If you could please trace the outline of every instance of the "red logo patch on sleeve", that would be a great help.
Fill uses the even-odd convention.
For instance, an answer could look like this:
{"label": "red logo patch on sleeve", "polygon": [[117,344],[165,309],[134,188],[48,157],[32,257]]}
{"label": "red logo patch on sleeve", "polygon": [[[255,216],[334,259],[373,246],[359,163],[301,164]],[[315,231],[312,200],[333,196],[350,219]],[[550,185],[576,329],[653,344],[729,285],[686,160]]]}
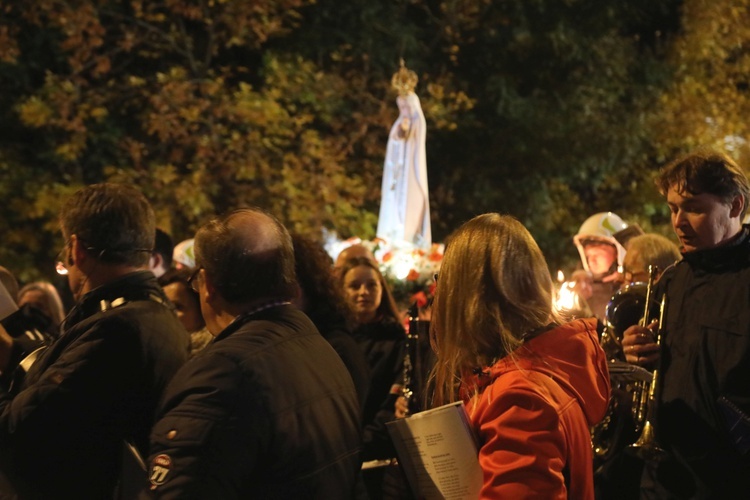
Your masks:
{"label": "red logo patch on sleeve", "polygon": [[151,489],[154,489],[165,482],[172,465],[172,461],[170,456],[165,454],[160,454],[153,459],[151,463],[150,481],[152,485]]}

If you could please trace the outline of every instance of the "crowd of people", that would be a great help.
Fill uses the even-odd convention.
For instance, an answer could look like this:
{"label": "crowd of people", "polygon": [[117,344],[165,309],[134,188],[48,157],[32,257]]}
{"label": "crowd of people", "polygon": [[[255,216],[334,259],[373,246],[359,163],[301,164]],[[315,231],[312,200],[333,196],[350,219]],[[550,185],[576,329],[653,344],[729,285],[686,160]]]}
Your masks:
{"label": "crowd of people", "polygon": [[[273,215],[256,208],[242,208],[211,219],[188,241],[174,247],[170,236],[156,227],[153,209],[137,188],[119,184],[94,184],[77,191],[64,205],[59,216],[63,244],[56,269],[66,276],[73,303],[68,309],[52,284],[38,281],[19,286],[10,269],[0,268],[0,426],[0,498],[413,498],[385,424],[411,415],[410,394],[409,325],[404,304],[396,304],[374,256],[363,246],[348,247],[333,261],[317,241],[288,231]],[[529,231],[513,216],[490,213],[477,216],[456,229],[448,239],[428,317],[431,377],[417,392],[421,409],[462,401],[476,439],[482,478],[480,498],[729,498],[750,488],[750,309],[750,229],[744,225],[750,186],[740,167],[724,154],[699,152],[675,160],[661,171],[657,183],[670,209],[679,247],[664,236],[646,233],[611,212],[591,215],[571,239],[583,267],[573,277],[579,310],[563,310],[544,255]],[[647,374],[648,399],[633,396],[614,374]],[[634,400],[646,404],[647,423],[636,420]]]}

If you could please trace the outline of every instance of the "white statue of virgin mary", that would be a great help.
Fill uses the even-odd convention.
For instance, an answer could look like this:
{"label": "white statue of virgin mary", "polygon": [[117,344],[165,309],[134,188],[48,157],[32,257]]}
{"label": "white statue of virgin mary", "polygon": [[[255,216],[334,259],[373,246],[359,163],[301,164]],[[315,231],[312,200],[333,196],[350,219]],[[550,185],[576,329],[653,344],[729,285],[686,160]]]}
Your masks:
{"label": "white statue of virgin mary", "polygon": [[406,242],[422,248],[429,248],[431,244],[431,230],[426,161],[426,123],[419,99],[412,90],[398,96],[397,101],[400,114],[390,130],[385,157],[380,210],[377,231],[377,236],[391,241],[395,244]]}

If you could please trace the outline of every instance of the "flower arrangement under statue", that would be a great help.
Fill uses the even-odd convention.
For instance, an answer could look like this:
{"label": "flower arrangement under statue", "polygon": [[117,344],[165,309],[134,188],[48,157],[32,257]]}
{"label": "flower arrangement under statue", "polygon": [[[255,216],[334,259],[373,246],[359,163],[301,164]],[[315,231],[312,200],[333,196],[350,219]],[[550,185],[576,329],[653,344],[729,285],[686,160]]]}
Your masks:
{"label": "flower arrangement under statue", "polygon": [[376,238],[372,240],[363,240],[357,237],[353,237],[343,241],[331,241],[327,246],[328,252],[334,259],[343,250],[352,245],[361,244],[370,250],[378,263],[380,270],[389,286],[399,306],[403,308],[408,308],[416,302],[420,308],[426,307],[434,292],[434,275],[438,273],[443,256],[445,247],[443,243],[433,243],[427,250],[405,242],[392,242],[383,238]]}

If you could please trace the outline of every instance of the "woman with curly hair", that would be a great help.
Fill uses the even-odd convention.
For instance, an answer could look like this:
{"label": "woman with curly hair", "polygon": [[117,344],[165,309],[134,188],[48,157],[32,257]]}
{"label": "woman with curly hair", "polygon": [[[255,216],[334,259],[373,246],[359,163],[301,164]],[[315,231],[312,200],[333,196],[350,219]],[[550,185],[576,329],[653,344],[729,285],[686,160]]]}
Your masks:
{"label": "woman with curly hair", "polygon": [[598,342],[595,319],[577,320],[563,325],[552,307],[553,285],[545,259],[533,238],[522,224],[510,216],[486,213],[464,224],[451,236],[442,264],[432,311],[431,336],[438,360],[434,370],[435,393],[433,402],[436,406],[463,399],[471,423],[479,441],[479,462],[483,472],[482,498],[594,498],[592,458],[589,427],[604,418],[610,390],[606,358]]}
{"label": "woman with curly hair", "polygon": [[302,235],[293,234],[292,239],[295,256],[295,269],[299,288],[297,297],[294,302],[297,307],[308,315],[323,336],[339,355],[350,373],[358,395],[361,409],[363,407],[369,386],[369,370],[367,361],[352,337],[350,329],[351,314],[340,287],[331,271],[333,261],[320,244]]}

